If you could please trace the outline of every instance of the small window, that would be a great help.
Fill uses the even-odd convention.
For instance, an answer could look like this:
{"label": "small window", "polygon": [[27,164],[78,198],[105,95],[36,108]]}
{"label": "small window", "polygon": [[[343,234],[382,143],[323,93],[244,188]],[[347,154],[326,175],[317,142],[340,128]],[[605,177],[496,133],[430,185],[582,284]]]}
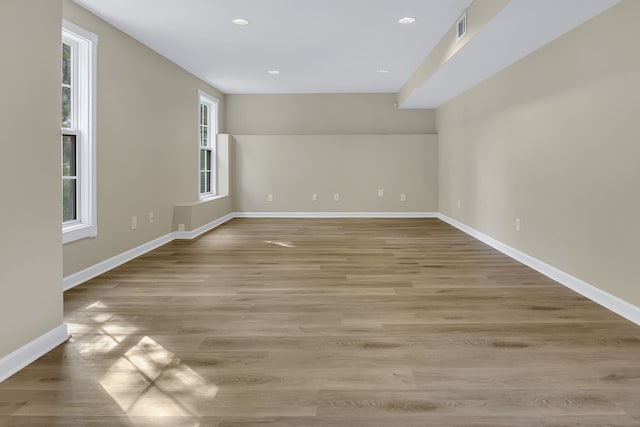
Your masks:
{"label": "small window", "polygon": [[217,195],[216,182],[216,143],[218,131],[217,126],[218,119],[217,114],[218,99],[199,91],[199,125],[198,129],[199,159],[199,198],[204,199]]}
{"label": "small window", "polygon": [[67,21],[63,21],[61,53],[61,168],[62,202],[62,221],[63,243],[97,235],[96,216],[95,137],[95,53],[97,42],[97,36]]}

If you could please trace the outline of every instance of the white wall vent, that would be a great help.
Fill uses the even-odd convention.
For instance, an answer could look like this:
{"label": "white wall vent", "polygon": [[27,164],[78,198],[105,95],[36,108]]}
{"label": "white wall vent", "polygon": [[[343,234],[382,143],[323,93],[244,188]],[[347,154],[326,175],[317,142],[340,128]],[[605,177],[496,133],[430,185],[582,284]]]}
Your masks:
{"label": "white wall vent", "polygon": [[458,42],[466,35],[467,31],[467,15],[466,10],[465,12],[459,19],[456,23],[456,42]]}

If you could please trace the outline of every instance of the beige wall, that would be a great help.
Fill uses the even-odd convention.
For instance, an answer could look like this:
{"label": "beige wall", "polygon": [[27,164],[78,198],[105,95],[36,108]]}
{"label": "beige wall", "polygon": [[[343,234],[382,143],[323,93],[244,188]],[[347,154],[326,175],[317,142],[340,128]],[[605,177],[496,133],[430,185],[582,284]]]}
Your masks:
{"label": "beige wall", "polygon": [[[260,212],[348,212],[420,212],[437,210],[437,148],[434,110],[399,110],[393,105],[397,102],[395,94],[297,94],[293,95],[227,95],[228,132],[235,136],[235,161],[231,176],[235,181],[232,191],[235,211]],[[337,203],[333,201],[333,193],[340,193],[341,200]],[[400,193],[407,193],[407,202],[400,202]],[[383,199],[377,196],[378,189],[386,190]],[[318,194],[318,201],[312,201],[311,197],[314,192]],[[271,193],[275,200],[269,203],[266,196]]]}
{"label": "beige wall", "polygon": [[[198,89],[202,90],[220,99],[220,130],[224,133],[225,125],[223,95],[158,54],[68,0],[63,3],[64,18],[98,35],[97,108],[98,194],[98,236],[94,239],[86,239],[64,245],[64,276],[69,275],[171,232],[173,228],[174,204],[197,201],[197,115]],[[231,204],[227,198],[206,203],[198,208],[198,221],[206,221],[200,216],[227,214]],[[131,219],[135,215],[138,219],[138,230],[131,230]],[[154,211],[155,223],[149,223],[149,214]],[[207,222],[218,219],[212,216]]]}
{"label": "beige wall", "polygon": [[5,132],[0,145],[0,192],[2,199],[0,210],[0,222],[4,225],[0,245],[0,359],[54,328],[62,324],[62,274],[60,156],[60,35],[61,3],[53,0],[3,0],[0,4],[0,50],[6,55],[0,70],[0,90],[2,97],[0,104],[0,123]]}
{"label": "beige wall", "polygon": [[[640,250],[640,228],[636,222],[640,216],[640,199],[638,191],[640,183],[640,119],[640,57],[637,46],[640,34],[636,19],[640,14],[640,2],[627,0],[533,54],[437,110],[437,123],[439,135],[440,199],[441,212],[640,307],[640,289],[638,285]],[[522,218],[522,232],[515,232],[515,217]]]}
{"label": "beige wall", "polygon": [[[234,177],[236,200],[235,211],[256,212],[328,212],[437,212],[437,137],[433,135],[236,135]],[[340,202],[333,201],[334,193],[340,193]],[[406,202],[400,202],[400,193],[406,193]],[[384,189],[384,197],[378,197],[378,189]],[[273,194],[274,200],[267,202],[267,194]],[[312,201],[312,193],[317,193],[318,201]]]}
{"label": "beige wall", "polygon": [[228,133],[235,135],[300,135],[329,134],[340,135],[347,134],[428,134],[435,133],[435,110],[399,110],[394,106],[397,101],[396,94],[316,94],[296,95],[227,95]]}

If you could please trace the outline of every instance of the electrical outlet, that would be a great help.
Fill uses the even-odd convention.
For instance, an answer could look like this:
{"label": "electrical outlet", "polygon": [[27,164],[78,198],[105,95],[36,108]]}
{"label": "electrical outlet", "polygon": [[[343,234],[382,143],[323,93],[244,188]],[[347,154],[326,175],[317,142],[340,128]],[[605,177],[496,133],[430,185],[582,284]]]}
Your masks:
{"label": "electrical outlet", "polygon": [[515,230],[519,232],[520,230],[521,232],[521,222],[520,218],[516,218],[515,221]]}
{"label": "electrical outlet", "polygon": [[133,216],[131,219],[131,229],[137,229],[137,216]]}
{"label": "electrical outlet", "polygon": [[267,201],[272,202],[274,200],[273,195],[274,194],[268,194],[267,199]]}
{"label": "electrical outlet", "polygon": [[150,223],[154,223],[155,221],[155,215],[153,211],[151,212],[149,212],[149,221]]}
{"label": "electrical outlet", "polygon": [[406,195],[405,193],[401,193],[400,196],[400,201],[405,202],[406,200]]}
{"label": "electrical outlet", "polygon": [[334,193],[334,201],[337,202],[340,200],[340,194],[338,193]]}
{"label": "electrical outlet", "polygon": [[378,197],[383,197],[384,195],[384,189],[379,189],[378,192]]}
{"label": "electrical outlet", "polygon": [[313,201],[317,201],[318,200],[318,196],[317,193],[313,193],[312,195],[312,199]]}

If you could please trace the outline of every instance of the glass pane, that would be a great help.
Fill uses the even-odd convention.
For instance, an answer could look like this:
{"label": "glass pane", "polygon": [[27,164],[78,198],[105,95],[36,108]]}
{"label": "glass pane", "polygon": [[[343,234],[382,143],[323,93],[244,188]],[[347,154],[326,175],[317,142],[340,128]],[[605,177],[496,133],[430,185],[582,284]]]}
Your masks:
{"label": "glass pane", "polygon": [[208,134],[208,127],[203,127],[203,138],[202,140],[203,144],[201,145],[209,147]]}
{"label": "glass pane", "polygon": [[63,179],[62,199],[63,213],[63,222],[73,221],[77,219],[76,198],[76,187],[77,183],[75,179]]}
{"label": "glass pane", "polygon": [[206,169],[206,150],[200,150],[200,171],[202,171]]}
{"label": "glass pane", "polygon": [[76,158],[76,135],[62,135],[62,176],[76,176],[77,161]]}
{"label": "glass pane", "polygon": [[68,128],[72,127],[71,118],[71,88],[67,87],[62,87],[62,108],[61,127]]}
{"label": "glass pane", "polygon": [[211,174],[210,172],[206,172],[206,192],[210,192],[211,190]]}
{"label": "glass pane", "polygon": [[71,85],[71,46],[67,44],[62,44],[62,83],[64,84]]}
{"label": "glass pane", "polygon": [[201,125],[200,128],[200,137],[199,135],[200,141],[200,146],[204,147],[205,145],[206,147],[205,132],[205,127]]}
{"label": "glass pane", "polygon": [[202,117],[201,124],[206,125],[208,125],[208,105],[204,104],[202,104],[203,109],[202,110]]}
{"label": "glass pane", "polygon": [[210,150],[206,150],[206,168],[209,172],[212,168],[211,167],[211,159],[212,153]]}
{"label": "glass pane", "polygon": [[205,193],[206,191],[206,174],[205,172],[201,172],[200,181],[200,193]]}

